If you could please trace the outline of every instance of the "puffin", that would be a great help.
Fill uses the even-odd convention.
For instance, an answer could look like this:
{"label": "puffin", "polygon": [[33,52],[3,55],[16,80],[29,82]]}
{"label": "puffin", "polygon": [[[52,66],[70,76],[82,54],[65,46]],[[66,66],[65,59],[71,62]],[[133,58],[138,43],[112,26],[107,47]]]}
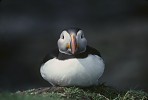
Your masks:
{"label": "puffin", "polygon": [[57,48],[56,48],[48,54],[47,54],[43,60],[40,70],[41,76],[53,86],[73,86],[86,87],[98,85],[98,80],[102,75],[104,71],[105,66],[104,61],[101,56],[99,51],[92,47],[87,44],[87,41],[82,30],[78,28],[71,28],[67,29],[64,29],[60,35],[60,37],[57,42]]}

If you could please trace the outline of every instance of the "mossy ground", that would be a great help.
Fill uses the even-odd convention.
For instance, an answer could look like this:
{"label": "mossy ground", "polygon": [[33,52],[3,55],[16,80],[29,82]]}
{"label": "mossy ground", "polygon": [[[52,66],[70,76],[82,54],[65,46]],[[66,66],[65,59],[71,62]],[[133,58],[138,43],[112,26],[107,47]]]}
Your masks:
{"label": "mossy ground", "polygon": [[111,87],[110,87],[103,85],[98,85],[100,86],[86,88],[74,87],[47,87],[35,89],[32,89],[24,91],[18,91],[14,93],[0,93],[0,100],[148,100],[148,94],[146,92],[133,90],[125,91],[119,91]]}

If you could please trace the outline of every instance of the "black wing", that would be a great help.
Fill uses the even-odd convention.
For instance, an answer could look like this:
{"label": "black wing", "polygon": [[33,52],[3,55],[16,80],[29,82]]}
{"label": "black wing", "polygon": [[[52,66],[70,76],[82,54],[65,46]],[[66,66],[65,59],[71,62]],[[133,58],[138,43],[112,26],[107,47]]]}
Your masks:
{"label": "black wing", "polygon": [[46,62],[51,59],[52,59],[56,57],[57,59],[59,52],[58,48],[57,48],[53,50],[46,55],[42,61],[42,64]]}
{"label": "black wing", "polygon": [[92,47],[88,46],[87,45],[86,52],[86,53],[90,54],[97,55],[101,57],[101,55],[99,51]]}

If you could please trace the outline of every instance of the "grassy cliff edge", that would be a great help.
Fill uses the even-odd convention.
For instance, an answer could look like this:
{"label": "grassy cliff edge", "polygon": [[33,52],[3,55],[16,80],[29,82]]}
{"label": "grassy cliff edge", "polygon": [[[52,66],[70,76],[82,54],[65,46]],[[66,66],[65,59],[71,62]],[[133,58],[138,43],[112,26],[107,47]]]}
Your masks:
{"label": "grassy cliff edge", "polygon": [[47,87],[35,89],[25,90],[27,91],[18,91],[14,93],[0,93],[0,100],[148,100],[148,93],[141,91],[134,90],[124,91],[119,91],[111,87],[110,87],[103,85],[98,85],[100,86],[86,88],[74,87]]}

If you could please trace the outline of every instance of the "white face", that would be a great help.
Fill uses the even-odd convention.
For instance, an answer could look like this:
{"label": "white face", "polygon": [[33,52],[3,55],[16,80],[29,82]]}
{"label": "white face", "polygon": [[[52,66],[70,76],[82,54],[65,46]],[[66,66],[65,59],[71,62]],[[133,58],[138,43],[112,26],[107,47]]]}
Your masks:
{"label": "white face", "polygon": [[85,51],[86,50],[87,42],[86,37],[85,39],[84,34],[82,30],[80,30],[76,33],[73,32],[69,33],[65,30],[61,33],[59,40],[58,41],[58,47],[60,52],[71,55],[73,54],[77,54]]}

